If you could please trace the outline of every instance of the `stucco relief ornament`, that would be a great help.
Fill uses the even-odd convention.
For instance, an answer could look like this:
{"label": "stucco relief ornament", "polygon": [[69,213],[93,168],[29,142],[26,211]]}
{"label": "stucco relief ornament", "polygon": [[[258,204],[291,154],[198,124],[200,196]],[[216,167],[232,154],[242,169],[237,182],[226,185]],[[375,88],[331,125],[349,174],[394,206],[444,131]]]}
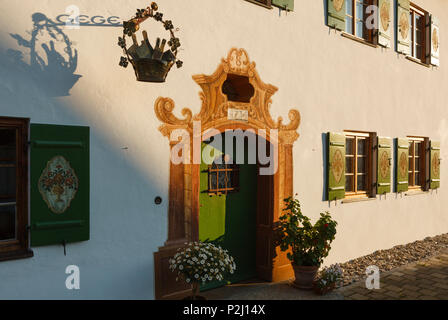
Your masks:
{"label": "stucco relief ornament", "polygon": [[388,2],[383,2],[381,7],[380,10],[380,16],[383,29],[386,31],[389,29],[390,21],[390,3]]}
{"label": "stucco relief ornament", "polygon": [[331,169],[336,183],[339,183],[341,180],[343,172],[344,167],[343,158],[340,150],[336,150],[334,154],[332,163],[331,164]]}
{"label": "stucco relief ornament", "polygon": [[338,12],[341,11],[345,0],[333,0],[333,5],[334,9]]}
{"label": "stucco relief ornament", "polygon": [[49,208],[53,213],[60,214],[65,212],[70,206],[71,201],[74,199],[79,185],[77,176],[67,160],[62,156],[57,156],[49,160],[39,179],[38,184],[38,189]]}
{"label": "stucco relief ornament", "polygon": [[408,16],[404,11],[401,15],[399,22],[399,25],[400,29],[399,30],[401,35],[403,39],[407,39],[409,32],[409,27],[410,29],[409,22],[409,18]]}
{"label": "stucco relief ornament", "polygon": [[437,52],[439,47],[439,41],[437,29],[434,29],[432,35],[432,43],[434,51]]}
{"label": "stucco relief ornament", "polygon": [[400,156],[399,163],[399,167],[400,177],[405,178],[407,174],[407,168],[408,160],[405,152],[402,152]]}
{"label": "stucco relief ornament", "polygon": [[[279,89],[273,85],[264,83],[260,78],[257,71],[255,62],[250,60],[247,52],[243,49],[231,48],[226,58],[222,59],[215,72],[210,75],[201,74],[192,76],[194,80],[203,90],[199,93],[202,103],[200,111],[193,116],[191,110],[187,108],[182,109],[183,118],[178,118],[174,113],[174,101],[166,97],[160,97],[155,101],[155,114],[162,123],[159,129],[163,135],[169,137],[172,131],[178,129],[185,129],[189,132],[193,133],[193,121],[200,121],[202,130],[205,131],[211,128],[219,128],[235,125],[235,120],[229,119],[228,112],[229,108],[237,110],[247,110],[248,118],[245,122],[245,126],[258,130],[263,129],[269,134],[271,129],[277,129],[279,143],[292,144],[299,136],[297,130],[300,124],[300,114],[298,110],[292,109],[288,112],[289,123],[284,124],[281,116],[275,120],[271,117],[270,108],[272,101],[271,97]],[[222,92],[222,87],[229,74],[245,76],[254,89],[254,94],[248,103],[232,101]]]}
{"label": "stucco relief ornament", "polygon": [[387,151],[383,151],[381,154],[380,159],[380,173],[382,178],[385,179],[386,179],[388,174],[390,171],[390,167],[389,156]]}

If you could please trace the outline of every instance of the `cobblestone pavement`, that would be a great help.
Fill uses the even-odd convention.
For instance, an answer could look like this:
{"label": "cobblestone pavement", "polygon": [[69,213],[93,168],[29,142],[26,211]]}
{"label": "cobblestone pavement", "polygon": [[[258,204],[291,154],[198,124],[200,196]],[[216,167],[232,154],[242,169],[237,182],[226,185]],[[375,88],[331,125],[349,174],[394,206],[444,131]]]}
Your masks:
{"label": "cobblestone pavement", "polygon": [[380,289],[376,289],[370,290],[366,288],[364,279],[353,284],[335,290],[335,292],[343,296],[347,300],[448,300],[448,251],[445,251],[440,254],[431,258],[399,267],[395,269],[380,274]]}

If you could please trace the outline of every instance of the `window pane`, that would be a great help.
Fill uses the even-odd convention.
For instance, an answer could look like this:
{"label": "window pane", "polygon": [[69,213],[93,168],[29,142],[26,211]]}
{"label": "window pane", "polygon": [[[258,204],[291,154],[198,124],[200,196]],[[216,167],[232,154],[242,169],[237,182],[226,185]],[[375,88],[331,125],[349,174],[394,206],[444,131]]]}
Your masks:
{"label": "window pane", "polygon": [[4,165],[0,165],[0,200],[8,198],[8,202],[10,200],[15,200],[16,192],[16,170],[15,166],[11,167],[1,167]]}
{"label": "window pane", "polygon": [[349,176],[351,175],[347,176],[346,177],[346,185],[345,183],[346,192],[354,192],[354,186],[353,184],[354,176]]}
{"label": "window pane", "polygon": [[225,172],[218,172],[218,189],[225,189],[226,187],[226,180],[227,178]]}
{"label": "window pane", "polygon": [[360,20],[363,20],[364,14],[364,8],[363,1],[361,0],[362,1],[357,0],[356,5],[356,18]]}
{"label": "window pane", "polygon": [[4,161],[13,162],[15,161],[16,157],[16,133],[14,129],[0,129],[0,160]]}
{"label": "window pane", "polygon": [[345,28],[347,33],[352,34],[353,34],[353,19],[349,17],[346,17],[346,28]]}
{"label": "window pane", "polygon": [[354,138],[346,138],[346,155],[354,155],[354,147],[353,149]]}
{"label": "window pane", "polygon": [[358,175],[357,178],[357,191],[366,191],[366,185],[365,187],[366,183],[365,176],[363,175]]}
{"label": "window pane", "polygon": [[0,241],[3,240],[8,240],[15,239],[16,237],[15,232],[16,234],[16,218],[15,205],[5,206],[0,205]]}
{"label": "window pane", "polygon": [[357,173],[366,173],[366,158],[364,157],[358,157],[357,160]]}
{"label": "window pane", "polygon": [[415,180],[414,185],[420,185],[420,175],[419,173],[415,173]]}
{"label": "window pane", "polygon": [[353,173],[354,171],[354,158],[352,157],[346,157],[346,173]]}
{"label": "window pane", "polygon": [[366,147],[366,139],[359,139],[357,143],[358,148],[357,153],[359,155],[366,155],[367,148]]}
{"label": "window pane", "polygon": [[217,173],[215,172],[210,172],[209,174],[211,175],[210,182],[210,189],[212,190],[216,190],[217,188]]}
{"label": "window pane", "polygon": [[364,24],[363,21],[357,21],[356,26],[356,36],[360,38],[363,38],[364,32],[363,28]]}
{"label": "window pane", "polygon": [[414,147],[415,145],[415,155],[418,156],[420,155],[420,152],[421,142],[415,142]]}
{"label": "window pane", "polygon": [[353,16],[353,0],[346,0],[346,11],[347,15]]}
{"label": "window pane", "polygon": [[422,56],[422,47],[420,46],[416,46],[416,53],[415,57],[420,59]]}
{"label": "window pane", "polygon": [[423,41],[423,32],[421,31],[416,31],[416,38],[415,38],[417,43],[421,45]]}
{"label": "window pane", "polygon": [[415,171],[420,171],[420,165],[421,159],[419,158],[415,158]]}

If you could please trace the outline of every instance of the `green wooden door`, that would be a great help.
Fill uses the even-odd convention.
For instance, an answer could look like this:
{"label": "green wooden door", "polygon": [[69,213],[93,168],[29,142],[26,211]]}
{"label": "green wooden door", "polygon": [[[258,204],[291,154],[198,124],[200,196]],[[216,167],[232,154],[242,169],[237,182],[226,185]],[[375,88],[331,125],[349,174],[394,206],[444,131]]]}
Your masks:
{"label": "green wooden door", "polygon": [[[199,241],[209,241],[222,247],[228,250],[230,254],[234,257],[237,267],[236,272],[227,279],[230,283],[236,283],[256,276],[256,217],[257,185],[257,164],[240,164],[237,166],[238,174],[238,191],[219,195],[209,192],[209,165],[202,162],[200,170],[200,191],[199,200],[200,204],[199,219]],[[227,280],[222,282],[214,282],[201,286],[201,290],[205,290],[215,288],[227,284]],[[216,155],[218,157],[223,153],[217,150]]]}

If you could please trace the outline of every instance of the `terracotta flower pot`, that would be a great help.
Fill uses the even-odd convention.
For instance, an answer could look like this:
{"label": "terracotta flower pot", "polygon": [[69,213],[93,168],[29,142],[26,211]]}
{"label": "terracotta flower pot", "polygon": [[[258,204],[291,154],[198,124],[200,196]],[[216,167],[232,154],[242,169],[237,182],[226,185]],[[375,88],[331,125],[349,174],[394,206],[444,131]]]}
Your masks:
{"label": "terracotta flower pot", "polygon": [[318,287],[314,282],[314,286],[313,289],[316,294],[323,295],[328,294],[326,293],[333,291],[335,287],[335,283],[333,283],[328,286],[322,288]]}
{"label": "terracotta flower pot", "polygon": [[207,300],[206,297],[202,296],[199,295],[200,290],[199,289],[200,287],[198,282],[193,282],[191,286],[192,288],[192,295],[185,297],[181,300]]}
{"label": "terracotta flower pot", "polygon": [[295,275],[294,285],[298,288],[301,289],[313,289],[313,282],[315,278],[319,268],[319,266],[300,266],[293,264],[292,265]]}

